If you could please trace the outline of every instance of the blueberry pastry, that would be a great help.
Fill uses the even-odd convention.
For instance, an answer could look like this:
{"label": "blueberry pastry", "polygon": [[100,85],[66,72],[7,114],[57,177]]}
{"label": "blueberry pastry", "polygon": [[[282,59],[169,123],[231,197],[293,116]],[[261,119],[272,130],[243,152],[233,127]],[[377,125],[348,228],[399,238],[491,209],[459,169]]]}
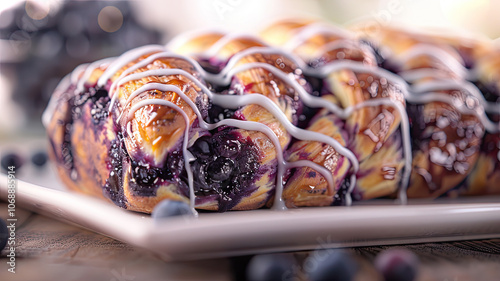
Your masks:
{"label": "blueberry pastry", "polygon": [[375,43],[385,54],[384,65],[407,81],[411,87],[411,95],[407,97],[407,109],[411,127],[413,159],[411,176],[408,188],[408,196],[421,198],[436,197],[444,194],[454,196],[465,194],[473,194],[480,195],[498,193],[498,189],[493,182],[498,176],[499,155],[493,156],[498,147],[499,128],[500,100],[498,89],[493,77],[498,75],[498,60],[494,60],[495,54],[489,41],[483,38],[472,37],[433,35],[388,27],[378,29],[375,35],[365,30],[358,30],[361,37]]}
{"label": "blueberry pastry", "polygon": [[[129,51],[120,56],[80,66],[63,79],[54,93],[43,118],[52,146],[52,156],[62,179],[71,189],[108,199],[117,205],[130,210],[148,213],[163,199],[187,202],[192,209],[218,211],[258,209],[265,206],[280,209],[305,206],[349,205],[352,201],[384,197],[397,198],[404,202],[407,198],[432,198],[451,194],[462,195],[496,193],[500,191],[490,186],[498,176],[498,160],[493,156],[498,150],[498,88],[491,73],[497,73],[494,56],[485,42],[476,43],[482,48],[470,48],[451,38],[424,36],[420,39],[402,30],[383,30],[388,33],[379,39],[356,30],[347,30],[306,20],[288,20],[270,26],[258,36],[209,32],[183,35],[172,40],[167,46],[149,45]],[[481,186],[475,183],[485,178],[486,182]],[[433,55],[441,49],[443,56]]]}
{"label": "blueberry pastry", "polygon": [[[406,116],[404,90],[398,83],[386,75],[378,65],[377,54],[371,46],[356,38],[354,33],[319,23],[312,23],[305,21],[284,21],[266,29],[262,36],[269,41],[282,46],[298,56],[307,66],[307,72],[322,79],[321,89],[319,95],[338,107],[335,116],[339,119],[331,130],[344,132],[346,142],[344,145],[354,153],[359,164],[355,173],[357,180],[354,186],[349,187],[356,199],[368,199],[377,197],[394,195],[399,188],[404,166],[404,151],[402,135],[400,127]],[[306,181],[307,177],[301,177]]]}

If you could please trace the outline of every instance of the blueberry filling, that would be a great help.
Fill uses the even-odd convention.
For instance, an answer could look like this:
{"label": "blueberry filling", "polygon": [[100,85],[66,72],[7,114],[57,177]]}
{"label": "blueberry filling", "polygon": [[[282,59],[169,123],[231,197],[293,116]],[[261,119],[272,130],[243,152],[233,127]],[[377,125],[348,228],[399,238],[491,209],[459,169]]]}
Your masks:
{"label": "blueberry filling", "polygon": [[[71,171],[70,175],[76,175],[74,168],[74,161],[72,149],[71,139],[71,135],[73,124],[74,109],[66,113],[64,120],[61,120],[64,129],[63,138],[61,145],[61,159],[58,159],[66,169]],[[70,104],[74,102],[74,97],[68,101]]]}
{"label": "blueberry filling", "polygon": [[110,146],[108,164],[111,168],[109,175],[109,177],[106,181],[104,186],[103,191],[104,196],[108,198],[117,205],[123,208],[126,208],[126,199],[123,193],[123,165],[122,160],[125,155],[125,150],[121,133],[118,133],[116,139],[112,141]]}
{"label": "blueberry filling", "polygon": [[101,124],[107,119],[108,115],[108,108],[110,100],[109,95],[108,97],[108,92],[102,89],[96,91],[95,94],[91,96],[92,102],[92,107],[90,113],[92,117],[94,124]]}
{"label": "blueberry filling", "polygon": [[[334,196],[332,204],[332,206],[346,206],[346,196],[348,193],[349,188],[351,183],[348,176],[344,180]],[[356,199],[355,197],[352,199]]]}
{"label": "blueberry filling", "polygon": [[[82,118],[82,108],[89,100],[92,105],[91,114],[95,125],[107,118],[107,114],[106,109],[109,102],[108,92],[103,89],[90,88],[87,92],[76,95],[68,100],[71,110],[69,110],[63,120],[60,120],[61,124],[64,128],[63,139],[61,145],[61,157],[59,160],[65,168],[70,171],[70,175],[73,180],[77,180],[77,174],[74,166],[74,162],[71,139],[72,128],[73,126],[73,121]],[[75,87],[70,87],[67,92],[69,94]]]}
{"label": "blueberry filling", "polygon": [[221,107],[216,105],[213,105],[209,111],[208,114],[208,122],[211,123],[216,123],[224,119],[233,118],[235,114],[235,110],[227,109]]}
{"label": "blueberry filling", "polygon": [[500,102],[500,94],[496,88],[494,84],[488,84],[484,83],[481,81],[477,80],[472,82],[481,92],[485,99],[486,100],[490,102]]}
{"label": "blueberry filling", "polygon": [[210,63],[210,59],[201,58],[197,58],[199,59],[197,60],[202,68],[209,73],[214,74],[216,74],[220,72],[224,66],[225,65],[219,64],[215,64],[211,62]]}
{"label": "blueberry filling", "polygon": [[166,180],[171,180],[175,177],[171,170],[169,170],[167,165],[163,168],[152,167],[148,165],[144,165],[143,163],[139,163],[133,160],[132,165],[132,178],[134,179],[135,183],[144,186],[150,186],[156,183],[159,179]]}
{"label": "blueberry filling", "polygon": [[197,159],[192,163],[192,167],[194,178],[194,187],[196,196],[206,196],[215,195],[219,200],[219,211],[225,211],[235,206],[243,196],[247,195],[246,192],[251,192],[259,166],[256,148],[251,145],[236,132],[227,129],[216,133],[213,137],[204,136],[198,139],[190,150]]}
{"label": "blueberry filling", "polygon": [[[427,125],[424,118],[424,105],[420,104],[413,104],[407,103],[407,114],[409,119],[410,127],[410,134],[413,136],[422,136],[425,129]],[[413,151],[421,147],[424,140],[419,137],[411,138],[412,145],[411,146]]]}

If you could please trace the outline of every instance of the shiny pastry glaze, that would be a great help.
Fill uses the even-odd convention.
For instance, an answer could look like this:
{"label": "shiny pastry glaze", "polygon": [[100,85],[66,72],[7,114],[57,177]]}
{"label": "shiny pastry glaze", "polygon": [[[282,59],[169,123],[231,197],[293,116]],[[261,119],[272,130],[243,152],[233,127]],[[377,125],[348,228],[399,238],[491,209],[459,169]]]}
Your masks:
{"label": "shiny pastry glaze", "polygon": [[[368,73],[384,78],[398,87],[407,101],[418,104],[439,101],[455,106],[459,112],[476,115],[488,132],[499,133],[498,122],[490,121],[484,112],[499,112],[500,105],[486,101],[473,84],[461,85],[455,81],[431,82],[412,87],[400,77],[382,68],[366,65],[359,62],[343,60],[333,61],[319,68],[311,68],[301,59],[291,54],[272,47],[254,47],[238,53],[231,58],[223,69],[217,74],[208,73],[192,58],[176,54],[161,46],[154,45],[142,47],[128,52],[116,59],[96,62],[92,64],[83,66],[74,72],[84,72],[76,82],[76,74],[71,75],[60,83],[76,83],[78,92],[85,91],[85,84],[93,70],[104,64],[109,64],[97,83],[98,87],[109,87],[110,105],[110,113],[115,105],[117,97],[116,90],[124,83],[149,76],[168,75],[181,75],[189,79],[201,89],[211,100],[216,105],[226,108],[233,109],[250,104],[258,104],[274,115],[294,138],[325,143],[331,146],[350,161],[352,168],[349,189],[346,195],[346,204],[351,204],[351,194],[356,182],[356,173],[359,168],[359,163],[353,152],[339,144],[336,140],[319,133],[304,130],[292,124],[278,106],[268,98],[260,94],[236,95],[223,95],[214,93],[197,77],[181,69],[165,69],[149,70],[134,74],[129,74],[161,57],[170,58],[179,58],[190,62],[204,80],[220,85],[228,85],[235,74],[253,68],[265,69],[294,88],[306,106],[314,108],[324,108],[344,119],[349,117],[355,110],[364,107],[374,107],[382,105],[394,107],[401,116],[401,131],[405,161],[405,165],[398,196],[402,203],[406,202],[406,190],[411,172],[412,160],[409,122],[403,103],[387,98],[369,100],[348,108],[342,108],[319,97],[312,96],[295,80],[279,69],[266,63],[249,63],[237,66],[238,61],[251,54],[260,53],[278,54],[291,60],[307,75],[323,79],[333,72],[346,69],[361,73]],[[286,209],[282,198],[284,173],[288,169],[301,166],[307,166],[322,174],[332,188],[333,183],[332,175],[328,169],[309,160],[301,160],[294,162],[286,162],[278,138],[270,128],[260,123],[233,119],[225,119],[215,123],[206,122],[195,104],[176,86],[157,83],[148,83],[131,94],[125,102],[126,107],[138,95],[144,91],[153,90],[174,92],[191,107],[197,116],[200,127],[208,131],[221,126],[227,126],[263,132],[274,144],[278,159],[278,166],[275,196],[273,208]],[[190,164],[194,156],[188,151],[189,119],[181,108],[170,102],[156,99],[147,99],[139,102],[130,108],[128,116],[118,116],[117,122],[124,118],[129,122],[135,111],[144,106],[155,104],[173,108],[181,114],[186,122],[182,150],[184,154],[184,165],[187,172],[191,206],[194,213],[195,201],[192,172]],[[333,32],[328,28],[311,25],[298,34],[286,47],[294,48],[309,36],[324,32]],[[437,92],[441,89],[458,89],[467,91],[472,102],[465,104],[458,104],[451,96]],[[435,50],[423,45],[412,49],[401,58],[403,62]],[[463,64],[448,56],[435,56],[449,67],[457,70],[460,75],[465,75],[459,66]],[[224,36],[207,51],[213,55],[228,42],[240,36]],[[147,57],[125,69],[120,76],[110,86],[108,82],[117,71],[146,55]],[[324,50],[344,47],[343,41],[327,45]],[[50,105],[45,115],[48,116],[53,109]],[[183,38],[175,42],[187,40]]]}

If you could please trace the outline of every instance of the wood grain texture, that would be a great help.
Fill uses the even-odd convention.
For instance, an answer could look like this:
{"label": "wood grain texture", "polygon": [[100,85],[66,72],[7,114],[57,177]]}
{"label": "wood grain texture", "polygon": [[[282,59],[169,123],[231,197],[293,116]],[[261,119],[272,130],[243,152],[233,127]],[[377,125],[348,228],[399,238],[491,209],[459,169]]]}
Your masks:
{"label": "wood grain texture", "polygon": [[[18,227],[16,231],[16,274],[9,273],[5,249],[0,255],[0,280],[100,280],[121,281],[144,280],[242,280],[234,278],[231,268],[237,267],[241,258],[208,260],[188,262],[165,262],[153,254],[101,235],[39,215],[17,209]],[[418,281],[474,281],[481,280],[500,281],[500,239],[418,244],[412,245],[365,247],[347,249],[361,265],[355,281],[370,280],[383,280],[373,266],[373,261],[378,253],[389,248],[401,247],[411,250],[419,257],[421,264]],[[296,252],[292,254],[299,263],[304,261],[312,252]],[[0,217],[5,218],[6,206],[0,202]],[[295,280],[308,280],[304,274],[297,274]],[[243,258],[247,263],[249,258]]]}

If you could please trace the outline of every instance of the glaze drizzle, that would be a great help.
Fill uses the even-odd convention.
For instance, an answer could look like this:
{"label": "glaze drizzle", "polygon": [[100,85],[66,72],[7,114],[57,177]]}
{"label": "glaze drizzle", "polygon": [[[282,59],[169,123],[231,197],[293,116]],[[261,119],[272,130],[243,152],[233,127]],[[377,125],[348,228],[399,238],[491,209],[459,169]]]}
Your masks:
{"label": "glaze drizzle", "polygon": [[[228,85],[234,75],[240,72],[256,68],[265,69],[292,87],[307,106],[314,108],[325,108],[345,120],[356,110],[365,107],[389,106],[395,108],[401,118],[401,130],[405,163],[398,195],[401,202],[405,203],[407,198],[406,189],[410,178],[412,159],[409,122],[403,102],[388,98],[380,98],[366,101],[343,109],[332,103],[325,102],[322,98],[310,95],[293,77],[279,69],[266,63],[249,63],[236,66],[241,59],[252,54],[278,54],[288,59],[307,75],[323,79],[332,73],[346,69],[360,73],[369,73],[386,79],[395,85],[403,94],[405,100],[419,104],[435,101],[441,101],[454,106],[462,113],[476,115],[488,132],[500,132],[499,124],[489,120],[484,111],[496,113],[500,112],[500,105],[486,101],[477,88],[471,83],[461,83],[453,80],[423,83],[412,87],[399,76],[384,69],[353,61],[337,60],[317,68],[311,68],[301,59],[294,55],[272,47],[252,47],[238,53],[231,57],[223,69],[217,74],[208,73],[191,57],[176,54],[159,45],[149,45],[127,52],[118,58],[113,58],[82,66],[60,84],[61,89],[70,83],[76,84],[79,92],[85,91],[85,84],[95,69],[107,65],[106,69],[97,82],[97,87],[105,87],[114,74],[141,57],[146,57],[125,69],[118,78],[113,81],[109,87],[110,104],[109,108],[110,114],[118,98],[117,90],[125,83],[151,76],[165,76],[180,75],[186,77],[204,92],[215,105],[230,109],[234,109],[250,104],[257,104],[265,108],[276,118],[295,139],[321,142],[329,145],[350,161],[352,170],[349,189],[346,194],[346,204],[351,205],[351,195],[356,182],[356,173],[359,169],[359,162],[352,151],[344,147],[334,139],[322,134],[305,130],[293,125],[277,105],[268,98],[257,93],[244,95],[222,95],[211,92],[203,82],[204,80],[221,85]],[[196,114],[200,127],[207,130],[211,130],[221,126],[228,126],[262,132],[271,140],[275,147],[278,160],[278,168],[273,209],[286,209],[282,198],[283,188],[283,176],[287,169],[298,167],[309,167],[319,172],[333,189],[333,177],[328,169],[311,161],[303,160],[288,162],[284,159],[283,152],[278,138],[270,128],[258,122],[225,119],[215,123],[207,123],[194,103],[179,87],[158,83],[148,83],[130,94],[116,120],[120,123],[124,109],[138,96],[146,91],[155,90],[167,92],[174,92],[186,102]],[[170,107],[182,114],[186,124],[182,148],[184,155],[184,165],[187,172],[191,207],[195,213],[195,198],[192,173],[190,164],[195,158],[188,150],[189,118],[181,108],[169,101],[154,99],[147,99],[139,102],[129,109],[126,121],[127,125],[139,108],[150,105],[160,105]],[[201,77],[180,69],[162,69],[148,70],[138,73],[130,74],[134,71],[146,66],[159,58],[175,58],[187,61]],[[342,37],[352,38],[349,33],[342,30],[337,31],[321,26],[311,25],[302,29],[294,38],[287,43],[286,48],[295,49],[304,40],[322,32],[337,33]],[[441,50],[444,56],[432,56],[463,77],[467,74],[462,62],[458,61],[448,53]],[[451,90],[449,88],[467,91],[474,102],[474,106],[459,104],[450,96],[436,91],[443,90]],[[410,49],[399,57],[403,63],[416,57],[436,51],[434,47],[422,45]],[[215,54],[228,43],[235,39],[249,35],[224,35],[205,54]],[[339,40],[324,46],[318,53],[347,46],[347,41]],[[187,41],[179,37],[175,42]]]}

